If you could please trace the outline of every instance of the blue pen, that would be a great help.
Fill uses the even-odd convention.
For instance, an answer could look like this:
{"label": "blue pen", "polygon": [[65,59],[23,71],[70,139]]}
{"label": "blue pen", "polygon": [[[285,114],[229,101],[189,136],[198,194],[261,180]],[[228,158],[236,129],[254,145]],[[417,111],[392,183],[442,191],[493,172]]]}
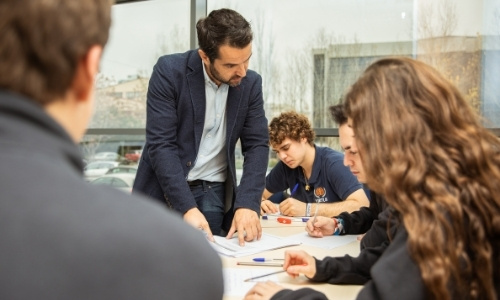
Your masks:
{"label": "blue pen", "polygon": [[293,197],[299,186],[299,183],[296,183],[291,192],[290,198],[291,197]]}
{"label": "blue pen", "polygon": [[258,262],[272,261],[275,260],[273,261],[280,260],[285,260],[283,259],[268,259],[259,257],[257,258],[253,258],[253,261]]}

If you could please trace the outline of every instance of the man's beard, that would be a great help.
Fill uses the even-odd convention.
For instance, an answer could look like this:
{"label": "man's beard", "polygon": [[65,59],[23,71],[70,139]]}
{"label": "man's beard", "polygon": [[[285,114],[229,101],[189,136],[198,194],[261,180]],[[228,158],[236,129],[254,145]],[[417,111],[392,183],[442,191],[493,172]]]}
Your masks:
{"label": "man's beard", "polygon": [[[238,76],[234,77],[233,77],[228,80],[223,79],[219,72],[216,70],[213,64],[210,64],[210,68],[209,66],[211,76],[215,79],[215,80],[228,85],[231,87],[236,87],[240,85],[241,84],[241,77]],[[231,83],[231,80],[236,78],[240,78],[240,80],[236,83]]]}

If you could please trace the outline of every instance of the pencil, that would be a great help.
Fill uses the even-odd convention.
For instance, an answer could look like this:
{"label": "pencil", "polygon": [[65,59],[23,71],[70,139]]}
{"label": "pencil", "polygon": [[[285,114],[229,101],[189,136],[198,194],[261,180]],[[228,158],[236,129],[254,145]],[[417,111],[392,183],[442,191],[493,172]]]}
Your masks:
{"label": "pencil", "polygon": [[282,267],[283,265],[283,263],[267,262],[237,262],[237,265],[257,266],[265,266],[278,267]]}
{"label": "pencil", "polygon": [[246,282],[257,279],[265,277],[272,275],[282,273],[287,271],[285,270],[280,270],[282,271],[278,271],[270,273],[269,273],[262,275],[246,279],[246,280],[243,281]]}
{"label": "pencil", "polygon": [[315,213],[313,219],[312,224],[315,224],[318,212],[319,204],[319,198],[317,198],[316,201],[316,206]]}

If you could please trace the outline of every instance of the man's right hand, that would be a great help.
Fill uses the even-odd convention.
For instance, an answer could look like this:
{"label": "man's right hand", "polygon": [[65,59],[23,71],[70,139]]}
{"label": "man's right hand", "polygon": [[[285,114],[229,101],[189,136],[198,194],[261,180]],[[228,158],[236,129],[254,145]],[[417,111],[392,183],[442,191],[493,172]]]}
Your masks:
{"label": "man's right hand", "polygon": [[337,224],[334,219],[326,217],[321,216],[317,216],[315,221],[313,225],[314,218],[310,218],[306,224],[306,230],[310,236],[320,238],[324,236],[332,235],[335,231]]}
{"label": "man's right hand", "polygon": [[185,221],[192,226],[203,231],[204,231],[207,236],[208,240],[209,240],[214,243],[214,239],[208,223],[206,219],[203,214],[199,211],[199,209],[195,207],[187,211],[184,215],[184,221]]}

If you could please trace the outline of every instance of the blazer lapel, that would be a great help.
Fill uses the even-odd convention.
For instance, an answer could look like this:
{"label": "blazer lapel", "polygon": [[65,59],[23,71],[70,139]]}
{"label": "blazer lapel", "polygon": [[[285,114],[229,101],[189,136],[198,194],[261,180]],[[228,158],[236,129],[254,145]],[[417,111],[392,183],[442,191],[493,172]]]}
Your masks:
{"label": "blazer lapel", "polygon": [[237,121],[239,108],[241,104],[242,95],[244,90],[244,85],[243,83],[236,87],[230,87],[228,93],[228,97],[226,107],[226,117],[227,121],[226,132],[226,141],[229,145],[230,138],[235,127]]}
{"label": "blazer lapel", "polygon": [[190,93],[190,98],[192,103],[193,109],[193,116],[196,146],[198,148],[200,143],[203,131],[205,116],[206,106],[206,102],[205,83],[203,71],[202,62],[197,51],[198,50],[194,50],[189,58],[188,67],[189,69],[186,75],[188,84],[188,89]]}

